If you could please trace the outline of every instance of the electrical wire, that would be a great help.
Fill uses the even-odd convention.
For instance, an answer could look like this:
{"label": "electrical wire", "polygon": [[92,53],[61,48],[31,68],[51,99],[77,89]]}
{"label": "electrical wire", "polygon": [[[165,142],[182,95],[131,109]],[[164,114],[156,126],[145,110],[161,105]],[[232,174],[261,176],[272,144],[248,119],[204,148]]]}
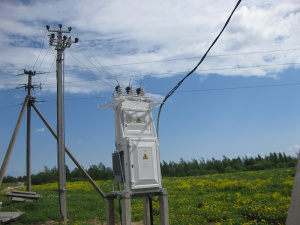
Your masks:
{"label": "electrical wire", "polygon": [[[207,69],[197,70],[199,72],[209,72],[223,70],[235,70],[252,68],[269,67],[281,66],[288,65],[300,65],[300,63],[279,63],[277,64],[270,64],[253,66],[227,67],[211,69]],[[161,76],[169,74],[181,74],[189,72],[190,71],[182,71],[180,72],[173,72],[157,73],[137,75],[123,76],[119,76],[119,78],[130,78],[137,77],[156,76]],[[100,78],[98,79],[87,80],[83,80],[67,81],[66,83],[88,82],[93,82],[99,80],[103,80],[107,79],[109,80],[113,78]],[[46,85],[53,85],[57,83],[46,83],[48,84],[43,84]],[[45,74],[53,73],[55,72],[42,72]],[[17,84],[2,84],[5,85],[19,85]],[[67,70],[65,71],[69,71],[71,70]]]}
{"label": "electrical wire", "polygon": [[[173,59],[155,60],[151,61],[135,62],[131,63],[117,64],[104,66],[104,67],[108,67],[125,66],[131,65],[146,64],[152,63],[169,62],[174,61],[189,60],[198,59],[203,57],[197,56],[196,57],[192,57],[180,58]],[[215,55],[211,55],[205,56],[210,58],[217,57],[223,57],[240,55],[257,54],[266,53],[270,53],[288,51],[295,51],[300,50],[300,49],[288,49],[284,50],[273,50],[263,51],[251,52],[235,53],[227,54]]]}
{"label": "electrical wire", "polygon": [[[105,74],[106,73],[107,73],[109,77],[110,77],[116,81],[118,86],[119,82],[120,83],[112,74],[107,71],[104,67],[97,59],[92,53],[88,47],[88,46],[85,45],[84,41],[82,41],[82,42],[84,46],[88,51],[94,59],[100,66],[103,70]],[[121,84],[125,87],[122,83]]]}
{"label": "electrical wire", "polygon": [[[222,70],[229,70],[244,69],[251,68],[270,67],[278,66],[291,65],[299,65],[300,63],[285,63],[281,64],[263,65],[254,66],[240,67],[230,67],[224,68],[208,69],[198,70],[196,71],[202,72],[206,72]],[[167,73],[151,74],[138,75],[124,76],[119,76],[122,78],[144,77],[149,76],[160,76],[168,74],[176,74],[175,73],[171,72],[165,72]],[[64,83],[69,83],[88,82],[93,82],[99,80],[110,79],[112,78],[101,78],[97,79],[87,80],[82,80],[68,81]],[[56,85],[56,83],[49,83],[45,84],[47,78],[49,74],[54,72],[43,72],[44,74],[48,74],[47,75],[43,83],[42,82],[42,87],[50,85]],[[15,83],[14,83],[12,84],[1,84],[7,86],[11,86],[20,85]],[[177,75],[178,74],[188,73],[186,72],[188,71],[182,71],[184,72],[176,72]],[[53,66],[55,61],[55,58],[50,69],[50,71]],[[38,95],[40,91],[41,90],[39,90]],[[5,92],[7,91],[2,91]]]}
{"label": "electrical wire", "polygon": [[6,77],[4,78],[0,78],[0,80],[4,80],[13,78],[18,76],[20,75],[14,75],[12,76]]}
{"label": "electrical wire", "polygon": [[[113,85],[106,83],[108,82],[103,81],[103,79],[100,80],[101,79],[90,70],[92,68],[89,68],[75,57],[69,50],[68,53],[72,56],[73,56],[74,59],[82,65],[94,75],[99,78],[100,82],[101,81],[105,84],[109,86],[114,87]],[[97,67],[93,65],[93,63],[86,58],[94,67],[95,68],[97,69]],[[69,71],[71,70],[67,70],[65,71]],[[82,54],[84,55],[83,52]]]}
{"label": "electrical wire", "polygon": [[19,106],[23,104],[24,103],[19,103],[21,104],[10,105],[12,106],[1,107],[0,110],[9,108]]}
{"label": "electrical wire", "polygon": [[[107,67],[123,66],[130,65],[141,64],[154,63],[170,61],[190,60],[194,59],[198,59],[201,57],[195,57],[179,58],[175,59],[157,60],[151,61],[137,62],[122,64],[118,64],[112,65],[102,66],[102,68]],[[266,53],[280,52],[289,51],[295,51],[300,50],[300,49],[283,49],[279,50],[274,50],[262,51],[252,52],[234,53],[230,54],[214,55],[209,55],[206,57],[223,57],[241,55],[253,54]],[[243,67],[221,68],[205,70],[196,70],[199,71],[211,71],[218,70],[239,69],[244,68],[259,67],[276,66],[285,65],[300,64],[300,63],[286,63],[282,64],[263,65],[253,66]],[[127,76],[119,76],[119,78],[135,77],[144,76],[149,76],[169,74],[174,74],[174,72],[166,72],[168,73],[150,74],[145,75]],[[75,71],[91,69],[93,68],[89,68],[83,64],[77,59],[76,59],[78,62],[82,64],[85,68],[70,69],[64,71]],[[50,70],[47,72],[37,71],[38,74],[54,73],[57,71],[50,71]],[[13,75],[13,76],[2,78],[0,78],[0,80],[10,79],[18,76],[20,75]],[[53,50],[49,47],[43,59],[39,68],[40,68],[50,48],[53,53]],[[2,70],[21,70],[19,69],[0,68],[0,72]],[[103,79],[117,79],[113,77],[111,78],[101,78],[98,80]],[[182,72],[175,72],[178,73],[186,73],[190,71],[184,71]],[[73,55],[72,56],[75,58]]]}
{"label": "electrical wire", "polygon": [[42,60],[38,69],[40,69],[49,51],[51,47],[50,45],[49,45],[46,53]]}
{"label": "electrical wire", "polygon": [[[295,83],[275,84],[268,85],[264,85],[244,86],[232,87],[216,88],[204,89],[188,90],[178,91],[173,94],[176,94],[193,93],[197,92],[201,92],[220,91],[232,90],[245,89],[265,88],[275,87],[294,86],[300,85],[300,81]],[[75,101],[82,100],[101,99],[106,99],[110,97],[108,96],[98,96],[94,97],[90,97],[72,98],[68,98],[64,100],[66,101]],[[13,105],[0,108],[1,109],[9,108],[12,107],[17,106],[22,104],[17,104],[19,105]],[[52,100],[42,101],[46,103],[52,102],[56,102],[58,100],[54,99],[56,100]],[[158,93],[152,93],[154,94],[163,95],[161,94],[165,94],[168,92],[160,92]],[[8,91],[16,90],[17,89],[12,89]]]}
{"label": "electrical wire", "polygon": [[33,72],[35,68],[35,66],[39,58],[44,47],[45,40],[47,32],[47,30],[45,30],[45,32],[43,42],[42,47],[36,60],[33,67]]}
{"label": "electrical wire", "polygon": [[[48,72],[43,82],[42,84],[41,82],[41,86],[37,94],[38,97],[40,93],[40,91],[45,84],[46,81],[50,72]],[[56,61],[56,57],[55,57],[49,70],[50,71],[51,70],[53,66],[55,61]]]}
{"label": "electrical wire", "polygon": [[201,59],[200,61],[182,80],[168,93],[163,101],[160,106],[158,114],[157,123],[157,135],[159,138],[159,121],[162,108],[167,99],[179,88],[186,78],[193,74],[206,57],[208,53],[217,41],[227,26],[232,16],[242,0],[239,0],[234,8],[226,22],[218,36],[215,39],[204,55]]}
{"label": "electrical wire", "polygon": [[14,89],[10,89],[2,91],[0,91],[0,93],[3,93],[11,91],[17,90],[15,87]]}

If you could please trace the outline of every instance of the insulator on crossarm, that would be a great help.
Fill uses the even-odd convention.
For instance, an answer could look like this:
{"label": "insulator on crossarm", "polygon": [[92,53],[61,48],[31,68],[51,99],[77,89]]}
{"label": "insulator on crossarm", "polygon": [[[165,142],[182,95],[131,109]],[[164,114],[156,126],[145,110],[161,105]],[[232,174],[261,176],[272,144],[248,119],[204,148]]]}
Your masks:
{"label": "insulator on crossarm", "polygon": [[134,89],[130,89],[129,91],[129,95],[134,95],[135,92]]}
{"label": "insulator on crossarm", "polygon": [[141,89],[140,94],[140,96],[145,96],[145,92],[144,89]]}
{"label": "insulator on crossarm", "polygon": [[127,94],[129,94],[129,92],[131,89],[131,87],[129,86],[125,88]]}
{"label": "insulator on crossarm", "polygon": [[123,94],[123,90],[120,86],[117,91],[118,95],[122,95]]}

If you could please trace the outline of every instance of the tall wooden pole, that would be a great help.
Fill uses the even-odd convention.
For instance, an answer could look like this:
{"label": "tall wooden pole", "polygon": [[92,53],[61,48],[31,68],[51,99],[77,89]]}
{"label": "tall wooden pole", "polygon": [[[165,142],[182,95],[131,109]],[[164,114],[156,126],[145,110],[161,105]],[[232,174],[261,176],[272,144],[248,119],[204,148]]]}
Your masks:
{"label": "tall wooden pole", "polygon": [[28,74],[28,82],[27,86],[29,99],[27,106],[27,131],[26,150],[26,171],[27,175],[26,179],[27,183],[26,182],[27,187],[27,191],[31,192],[31,106],[32,102],[31,98],[32,80],[32,76],[35,75],[35,72],[32,72],[31,70],[29,71],[24,71],[25,74]]}
{"label": "tall wooden pole", "polygon": [[[97,191],[103,198],[106,198],[106,196],[93,180],[81,165],[71,153],[70,150],[69,151],[67,147],[65,147],[65,151],[78,168],[81,170],[84,175],[89,181]],[[47,127],[51,133],[56,139],[58,138],[56,133],[55,132],[43,116],[34,103],[32,103],[32,106],[38,115]]]}

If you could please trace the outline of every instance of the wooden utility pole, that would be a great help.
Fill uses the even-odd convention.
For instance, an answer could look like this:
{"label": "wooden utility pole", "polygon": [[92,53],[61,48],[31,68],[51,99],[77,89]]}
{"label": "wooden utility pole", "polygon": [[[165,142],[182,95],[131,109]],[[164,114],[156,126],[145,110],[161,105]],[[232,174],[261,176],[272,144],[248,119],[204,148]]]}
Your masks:
{"label": "wooden utility pole", "polygon": [[26,87],[24,89],[29,91],[25,99],[20,115],[13,134],[5,157],[1,168],[0,175],[0,187],[2,183],[2,182],[9,160],[15,141],[17,137],[18,131],[22,121],[22,119],[27,105],[27,131],[26,152],[26,159],[27,179],[26,177],[27,183],[27,191],[31,191],[31,162],[30,158],[31,146],[31,134],[31,110],[32,102],[34,101],[32,97],[31,96],[31,89],[33,89],[39,85],[33,84],[32,83],[32,77],[37,73],[34,71],[30,71],[24,70],[24,74],[28,74],[28,84],[24,84],[17,87],[17,89]]}
{"label": "wooden utility pole", "polygon": [[71,27],[68,28],[68,31],[61,31],[62,26],[63,25],[59,24],[59,30],[50,30],[50,26],[48,24],[46,27],[49,32],[51,32],[49,42],[50,46],[55,46],[57,51],[56,65],[57,71],[56,70],[57,82],[57,146],[58,152],[57,150],[58,160],[58,189],[59,193],[60,213],[62,222],[67,223],[66,197],[66,179],[65,158],[65,148],[64,125],[64,110],[63,87],[63,74],[62,67],[63,53],[65,49],[70,47],[72,43],[77,43],[79,38],[75,38],[75,42],[72,42],[71,37],[63,36],[62,33],[70,33]]}
{"label": "wooden utility pole", "polygon": [[25,85],[25,91],[27,88],[28,92],[29,100],[27,106],[27,132],[26,151],[26,166],[27,178],[26,176],[27,191],[31,192],[31,108],[32,104],[31,93],[31,89],[35,87],[32,86],[32,76],[36,75],[34,74],[36,73],[30,70],[28,71],[24,70],[24,74],[28,74],[28,83],[26,87]]}
{"label": "wooden utility pole", "polygon": [[[105,194],[103,192],[97,185],[89,175],[75,158],[71,153],[69,149],[66,147],[65,146],[65,151],[68,155],[70,158],[78,168],[88,180],[100,195],[104,198],[106,198]],[[55,132],[43,116],[34,103],[32,103],[32,106],[38,115],[47,127],[51,133],[55,138],[57,141],[57,135]]]}
{"label": "wooden utility pole", "polygon": [[0,174],[0,186],[1,186],[4,176],[12,151],[13,147],[15,143],[17,136],[22,120],[25,110],[29,100],[29,96],[27,95],[24,101],[23,106],[20,113],[18,120],[9,145],[4,159],[1,167]]}

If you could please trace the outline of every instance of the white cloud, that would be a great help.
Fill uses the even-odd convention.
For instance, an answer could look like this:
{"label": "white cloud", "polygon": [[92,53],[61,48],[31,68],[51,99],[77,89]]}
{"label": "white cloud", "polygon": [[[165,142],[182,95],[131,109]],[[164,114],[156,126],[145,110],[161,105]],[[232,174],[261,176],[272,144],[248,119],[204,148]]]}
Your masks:
{"label": "white cloud", "polygon": [[45,128],[43,126],[41,129],[37,129],[35,132],[35,133],[44,132]]}
{"label": "white cloud", "polygon": [[286,155],[296,157],[300,152],[300,145],[295,145],[291,147],[290,147],[287,149],[283,151]]}
{"label": "white cloud", "polygon": [[[87,94],[111,90],[117,83],[113,80],[83,82],[88,79],[102,79],[108,76],[104,70],[108,71],[124,84],[128,84],[131,76],[136,81],[142,80],[145,75],[150,75],[158,77],[171,77],[180,72],[184,74],[189,71],[198,63],[199,59],[154,62],[150,63],[132,64],[138,62],[144,62],[196,57],[201,57],[220,31],[237,1],[231,0],[225,2],[220,0],[210,2],[189,0],[183,1],[166,0],[162,2],[157,0],[144,1],[132,0],[123,1],[91,0],[87,1],[71,0],[64,1],[33,1],[26,4],[16,1],[6,1],[2,3],[0,11],[0,68],[32,68],[37,58],[44,39],[45,25],[49,24],[55,30],[58,23],[63,23],[63,30],[69,26],[73,27],[71,34],[80,38],[79,43],[72,45],[66,53],[66,81],[71,82],[66,84],[66,91],[70,93],[83,93]],[[241,3],[228,26],[212,50],[208,57],[196,72],[205,75],[216,73],[226,76],[267,76],[276,77],[277,74],[290,67],[300,67],[300,50],[280,51],[276,50],[300,49],[298,38],[300,34],[300,1],[292,0],[283,1],[275,0],[267,0],[259,1],[249,0]],[[55,58],[52,51],[48,51],[48,37],[46,37],[44,48],[36,65],[37,70],[48,72]],[[55,82],[55,64],[46,80],[43,91],[56,92],[56,85],[46,85]],[[0,80],[0,89],[12,87],[4,84],[15,84],[16,80]],[[44,82],[47,75],[41,75],[34,78],[35,81]],[[104,67],[100,68],[99,61],[103,66],[125,64],[130,65]],[[17,81],[26,83],[26,78],[22,77]],[[72,68],[80,68],[85,70],[67,71]],[[288,63],[299,63],[291,65],[284,65]],[[229,69],[238,67],[242,69]],[[265,66],[271,64],[276,66]],[[4,73],[0,71],[0,76]]]}

